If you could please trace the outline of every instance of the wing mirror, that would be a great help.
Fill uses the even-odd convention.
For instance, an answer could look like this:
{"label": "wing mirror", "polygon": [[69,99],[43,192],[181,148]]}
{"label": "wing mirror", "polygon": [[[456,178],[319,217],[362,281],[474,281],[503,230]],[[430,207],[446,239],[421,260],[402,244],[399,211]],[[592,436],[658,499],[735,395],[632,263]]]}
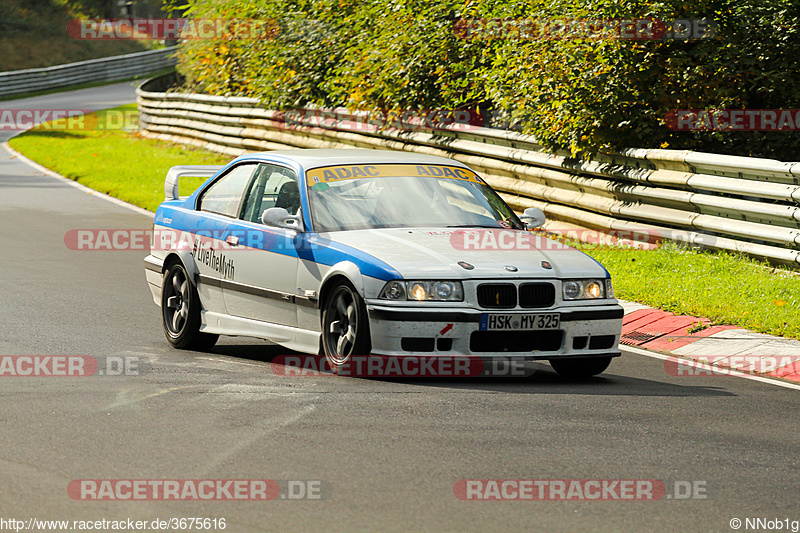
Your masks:
{"label": "wing mirror", "polygon": [[525,224],[527,228],[536,228],[542,226],[546,222],[546,218],[544,213],[541,209],[533,207],[528,207],[524,212],[519,218]]}
{"label": "wing mirror", "polygon": [[261,220],[264,225],[276,227],[293,230],[299,232],[303,232],[304,228],[302,218],[300,212],[295,215],[290,215],[286,208],[274,207],[264,211],[262,215]]}

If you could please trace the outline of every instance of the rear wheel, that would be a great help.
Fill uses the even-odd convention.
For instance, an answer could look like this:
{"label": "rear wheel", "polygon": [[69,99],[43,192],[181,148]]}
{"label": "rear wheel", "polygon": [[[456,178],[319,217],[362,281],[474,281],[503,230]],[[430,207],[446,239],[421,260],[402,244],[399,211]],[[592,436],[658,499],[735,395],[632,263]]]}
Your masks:
{"label": "rear wheel", "polygon": [[190,281],[185,268],[181,263],[175,263],[167,269],[163,277],[161,303],[163,328],[168,341],[174,348],[202,351],[212,348],[218,339],[218,335],[200,332],[200,300],[196,289]]}
{"label": "rear wheel", "polygon": [[565,360],[553,359],[549,360],[552,367],[560,376],[571,379],[579,379],[591,377],[599,374],[606,370],[610,364],[612,357],[594,357],[589,358],[563,359]]}
{"label": "rear wheel", "polygon": [[370,344],[368,318],[365,304],[353,286],[349,283],[343,281],[333,288],[326,299],[323,307],[322,322],[322,348],[327,360],[333,371],[336,371],[350,360],[353,355],[369,355],[371,348]]}

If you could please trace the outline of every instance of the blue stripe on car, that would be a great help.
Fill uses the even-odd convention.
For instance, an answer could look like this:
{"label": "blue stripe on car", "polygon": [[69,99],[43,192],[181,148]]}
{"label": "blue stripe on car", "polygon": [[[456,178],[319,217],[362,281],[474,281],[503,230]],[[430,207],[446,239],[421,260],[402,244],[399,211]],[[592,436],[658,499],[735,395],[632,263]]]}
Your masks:
{"label": "blue stripe on car", "polygon": [[605,274],[606,279],[611,278],[610,272],[597,260],[591,256],[587,254],[583,253],[585,255],[594,261],[597,265],[601,267]]}
{"label": "blue stripe on car", "polygon": [[[356,248],[324,238],[315,233],[292,234],[278,230],[272,230],[268,227],[235,220],[219,215],[168,206],[162,206],[158,211],[157,220],[159,224],[177,231],[204,235],[223,241],[231,234],[240,237],[240,245],[271,253],[277,253],[324,265],[331,266],[343,261],[352,261],[363,275],[385,281],[402,278],[399,272],[388,264],[373,256]],[[165,224],[163,218],[171,218],[171,223]]]}

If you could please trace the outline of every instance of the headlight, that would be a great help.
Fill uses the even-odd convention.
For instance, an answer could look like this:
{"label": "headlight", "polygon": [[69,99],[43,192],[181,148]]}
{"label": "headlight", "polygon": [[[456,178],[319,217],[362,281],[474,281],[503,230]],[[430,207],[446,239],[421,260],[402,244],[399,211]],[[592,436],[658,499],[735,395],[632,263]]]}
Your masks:
{"label": "headlight", "polygon": [[580,297],[582,290],[580,282],[574,281],[568,281],[563,283],[563,292],[565,300],[570,300],[575,299]]}
{"label": "headlight", "polygon": [[429,292],[427,289],[428,284],[419,282],[415,282],[410,285],[408,293],[408,299],[412,300],[422,301],[427,299]]}
{"label": "headlight", "polygon": [[567,280],[562,283],[562,294],[564,300],[595,299],[606,298],[607,290],[611,288],[610,279],[604,280],[586,279],[588,280]]}
{"label": "headlight", "polygon": [[463,301],[464,296],[462,283],[458,281],[405,281],[395,280],[387,283],[381,291],[379,298],[388,300],[433,301]]}
{"label": "headlight", "polygon": [[406,293],[405,286],[404,282],[396,281],[392,281],[387,284],[382,291],[381,298],[392,300],[406,300]]}
{"label": "headlight", "polygon": [[433,291],[435,299],[448,301],[451,300],[458,291],[458,288],[455,282],[443,281],[445,282],[435,282],[433,285]]}

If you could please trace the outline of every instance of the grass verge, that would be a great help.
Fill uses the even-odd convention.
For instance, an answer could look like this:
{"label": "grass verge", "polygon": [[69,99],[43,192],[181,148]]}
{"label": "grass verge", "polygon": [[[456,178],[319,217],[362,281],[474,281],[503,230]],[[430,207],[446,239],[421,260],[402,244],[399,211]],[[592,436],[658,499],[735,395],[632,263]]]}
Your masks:
{"label": "grass verge", "polygon": [[[800,279],[793,273],[771,268],[765,263],[732,253],[703,253],[673,244],[666,244],[655,250],[577,244],[579,248],[601,262],[612,273],[617,297],[646,304],[676,313],[709,318],[715,323],[736,325],[756,331],[800,339],[800,323],[797,319],[800,302]],[[224,164],[230,157],[193,147],[145,139],[134,133],[117,129],[75,129],[62,131],[44,125],[12,139],[11,146],[33,160],[73,180],[149,210],[154,210],[164,199],[163,184],[167,170],[172,166],[182,164]],[[114,113],[124,112],[129,126],[134,126],[137,114],[135,103],[99,113],[96,122],[87,120],[87,124],[117,124]],[[198,178],[181,180],[181,195],[189,194],[204,181]]]}
{"label": "grass verge", "polygon": [[[45,124],[11,139],[10,145],[25,156],[68,178],[99,191],[152,211],[164,200],[164,180],[169,167],[185,164],[211,165],[227,163],[232,157],[194,147],[147,139],[129,130],[135,128],[138,115],[135,103],[85,116],[84,127],[70,127],[64,120],[62,126]],[[201,178],[186,178],[181,180],[180,191],[182,195],[189,195],[205,180]]]}
{"label": "grass verge", "polygon": [[667,243],[655,250],[644,250],[629,248],[584,245],[579,247],[603,264],[613,276],[616,297],[638,302],[675,313],[709,318],[715,324],[730,324],[765,333],[800,339],[800,323],[797,310],[800,303],[800,278],[795,273],[771,267],[766,263],[739,254],[702,252],[672,243]]}

